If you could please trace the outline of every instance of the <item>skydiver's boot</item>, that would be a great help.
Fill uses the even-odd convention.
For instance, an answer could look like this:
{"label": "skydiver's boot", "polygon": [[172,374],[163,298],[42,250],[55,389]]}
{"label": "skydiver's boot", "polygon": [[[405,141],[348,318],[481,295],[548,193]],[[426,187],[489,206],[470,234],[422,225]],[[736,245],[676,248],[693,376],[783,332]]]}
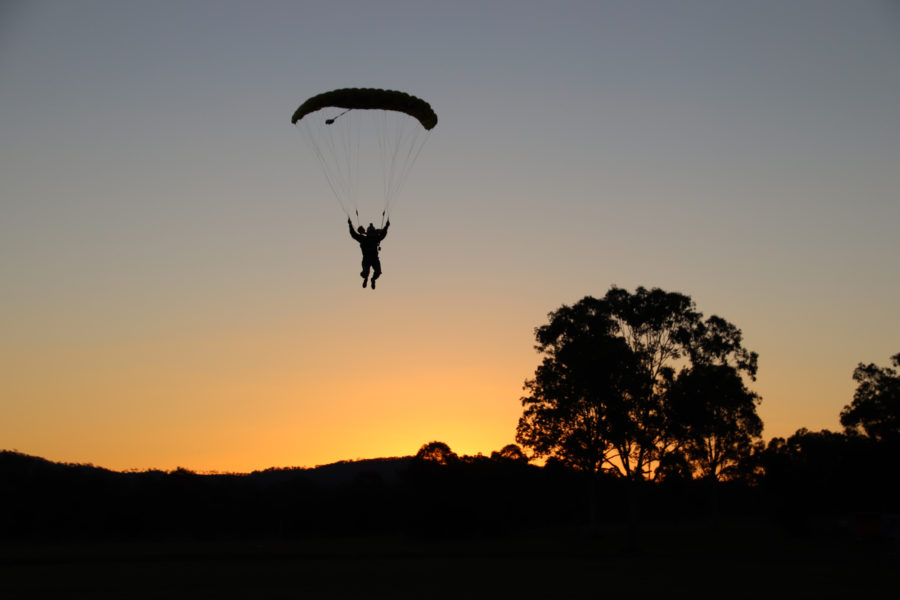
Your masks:
{"label": "skydiver's boot", "polygon": [[374,290],[376,286],[376,280],[374,277],[371,282],[371,288]]}
{"label": "skydiver's boot", "polygon": [[[367,285],[367,278],[364,278],[362,283],[362,287],[365,288]],[[374,279],[373,281],[373,288],[374,286]]]}

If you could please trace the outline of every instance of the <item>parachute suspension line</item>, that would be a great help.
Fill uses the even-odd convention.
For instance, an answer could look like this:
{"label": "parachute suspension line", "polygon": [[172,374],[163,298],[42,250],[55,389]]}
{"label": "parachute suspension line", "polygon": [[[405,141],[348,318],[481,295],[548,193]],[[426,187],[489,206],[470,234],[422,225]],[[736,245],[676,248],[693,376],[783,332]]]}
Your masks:
{"label": "parachute suspension line", "polygon": [[322,139],[327,141],[330,154],[326,161],[326,168],[331,168],[339,188],[340,201],[346,201],[354,210],[358,211],[357,178],[359,159],[359,132],[352,126],[352,115],[336,127],[330,127],[326,121],[319,126],[323,129]]}
{"label": "parachute suspension line", "polygon": [[[347,171],[350,188],[349,195],[350,199],[357,211],[359,207],[359,194],[360,176],[359,178],[362,151],[360,151],[362,134],[358,126],[350,124],[354,119],[352,114],[347,117],[348,125],[345,131],[346,135],[345,139],[348,147],[348,151],[346,155],[348,159]],[[345,114],[349,111],[347,111],[341,114]]]}
{"label": "parachute suspension line", "polygon": [[[332,193],[346,215],[352,221],[351,214],[359,221],[377,221],[377,205],[382,204],[382,226],[390,220],[391,204],[398,195],[425,144],[430,130],[438,119],[428,103],[402,92],[362,88],[348,88],[314,96],[306,101],[293,113],[292,122],[303,121],[302,132],[306,133],[307,141],[322,168]],[[359,209],[365,209],[363,215],[359,215]]]}
{"label": "parachute suspension line", "polygon": [[334,171],[324,150],[317,141],[317,137],[312,130],[313,125],[310,120],[305,120],[302,125],[294,124],[303,131],[303,136],[311,150],[315,155],[322,166],[326,181],[334,196],[343,211],[349,219],[350,213],[342,198],[339,179]]}
{"label": "parachute suspension line", "polygon": [[429,132],[423,129],[417,121],[392,111],[382,111],[382,118],[376,121],[377,135],[383,175],[383,187],[385,214],[389,219],[392,200],[397,196],[423,147]]}
{"label": "parachute suspension line", "polygon": [[331,191],[344,213],[349,217],[352,209],[358,214],[358,177],[360,158],[360,133],[352,123],[351,114],[339,124],[335,124],[335,119],[346,114],[349,108],[332,119],[304,119],[303,131],[306,139],[321,165]]}
{"label": "parachute suspension line", "polygon": [[429,134],[427,131],[420,131],[412,130],[413,141],[407,144],[407,150],[406,155],[399,160],[399,173],[395,179],[392,187],[389,193],[387,207],[389,215],[390,213],[390,202],[397,196],[399,191],[405,183],[408,176],[420,153]]}
{"label": "parachute suspension line", "polygon": [[388,137],[388,123],[397,117],[386,110],[381,112],[380,118],[373,123],[376,130],[376,139],[378,143],[379,157],[381,162],[382,182],[382,201],[383,211],[387,210],[390,198],[390,182],[392,178],[392,174],[388,166],[388,157],[391,152],[391,149],[395,144],[393,139]]}

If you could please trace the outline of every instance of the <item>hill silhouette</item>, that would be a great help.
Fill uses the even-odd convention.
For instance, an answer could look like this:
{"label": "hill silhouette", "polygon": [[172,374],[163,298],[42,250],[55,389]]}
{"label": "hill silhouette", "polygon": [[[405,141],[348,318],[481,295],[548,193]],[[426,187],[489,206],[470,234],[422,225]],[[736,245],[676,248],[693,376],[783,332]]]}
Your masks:
{"label": "hill silhouette", "polygon": [[[791,595],[820,596],[883,590],[896,564],[896,492],[889,493],[887,483],[849,487],[848,471],[833,473],[822,465],[841,453],[845,437],[806,433],[804,453],[796,441],[773,441],[767,473],[754,481],[669,480],[656,483],[628,481],[606,474],[596,480],[553,461],[537,467],[509,452],[459,457],[438,441],[426,444],[416,456],[347,461],[311,468],[275,468],[244,474],[196,474],[185,469],[118,472],[91,465],[57,463],[16,452],[0,453],[0,597],[165,597],[258,596],[302,590],[320,597],[576,597],[588,592],[658,594],[696,590],[697,578],[683,578],[700,567],[710,570],[702,585],[737,597],[759,594],[752,585],[743,596],[733,583],[749,575],[757,588],[792,590]],[[639,547],[625,532],[629,505],[637,501],[642,518]],[[593,483],[602,527],[588,530],[588,487]]]}
{"label": "hill silhouette", "polygon": [[[898,495],[889,480],[875,475],[891,454],[877,454],[859,438],[851,445],[840,434],[802,432],[802,442],[773,440],[754,479],[714,483],[704,480],[628,481],[607,473],[595,478],[552,461],[542,467],[502,454],[457,457],[442,443],[426,444],[418,455],[338,462],[313,468],[272,468],[245,474],[227,473],[198,474],[182,468],[171,471],[118,472],[88,464],[59,463],[12,451],[0,451],[0,541],[37,540],[293,539],[377,534],[401,535],[418,539],[496,537],[549,528],[583,529],[590,511],[589,498],[593,498],[605,529],[620,527],[627,521],[628,508],[636,502],[645,523],[711,523],[749,519],[765,522],[796,535],[829,535],[857,539],[867,536],[889,544],[897,544]],[[859,469],[834,471],[829,466],[853,458]],[[585,493],[593,484],[596,494]]]}

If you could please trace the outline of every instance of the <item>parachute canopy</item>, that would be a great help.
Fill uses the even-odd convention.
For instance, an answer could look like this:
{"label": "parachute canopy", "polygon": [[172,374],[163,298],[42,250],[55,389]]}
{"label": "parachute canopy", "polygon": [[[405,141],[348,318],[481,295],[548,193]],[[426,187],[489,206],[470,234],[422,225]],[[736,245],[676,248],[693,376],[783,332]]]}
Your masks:
{"label": "parachute canopy", "polygon": [[348,217],[355,214],[360,221],[377,223],[380,215],[382,222],[390,216],[391,202],[396,197],[430,132],[437,123],[437,116],[428,102],[404,92],[370,88],[345,88],[319,94],[304,101],[293,114],[292,122],[303,135],[321,166],[331,191]]}
{"label": "parachute canopy", "polygon": [[437,116],[429,104],[421,99],[403,92],[371,88],[346,88],[323,93],[312,97],[304,102],[294,113],[292,119],[293,124],[309,114],[326,107],[332,107],[350,109],[377,109],[397,111],[407,114],[417,119],[426,130],[431,130],[437,123]]}

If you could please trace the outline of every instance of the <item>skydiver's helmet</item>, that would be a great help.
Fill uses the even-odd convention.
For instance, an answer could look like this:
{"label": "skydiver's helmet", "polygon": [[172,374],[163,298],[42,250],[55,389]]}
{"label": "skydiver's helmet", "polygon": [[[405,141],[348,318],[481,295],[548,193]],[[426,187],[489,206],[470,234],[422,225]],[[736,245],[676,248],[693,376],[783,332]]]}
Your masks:
{"label": "skydiver's helmet", "polygon": [[365,234],[366,232],[366,230],[360,225],[357,230],[359,234]]}
{"label": "skydiver's helmet", "polygon": [[371,235],[376,234],[377,230],[376,229],[372,223],[370,223],[366,231],[366,235]]}

